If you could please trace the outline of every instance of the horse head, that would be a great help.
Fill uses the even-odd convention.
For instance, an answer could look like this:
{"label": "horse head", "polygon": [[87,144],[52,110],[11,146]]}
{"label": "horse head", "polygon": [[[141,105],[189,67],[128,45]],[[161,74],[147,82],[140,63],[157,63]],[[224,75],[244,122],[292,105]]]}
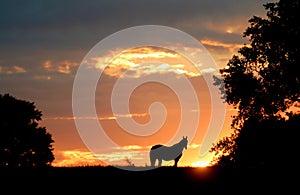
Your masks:
{"label": "horse head", "polygon": [[187,136],[184,137],[184,135],[181,141],[185,149],[187,149],[188,141]]}

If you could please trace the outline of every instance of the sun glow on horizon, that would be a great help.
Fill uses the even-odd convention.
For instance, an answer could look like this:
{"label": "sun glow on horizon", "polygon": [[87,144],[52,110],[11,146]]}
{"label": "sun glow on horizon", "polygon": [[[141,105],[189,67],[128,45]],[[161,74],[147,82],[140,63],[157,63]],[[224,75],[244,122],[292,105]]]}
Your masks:
{"label": "sun glow on horizon", "polygon": [[195,162],[191,163],[191,166],[194,167],[206,167],[210,166],[210,161],[197,161],[199,162]]}

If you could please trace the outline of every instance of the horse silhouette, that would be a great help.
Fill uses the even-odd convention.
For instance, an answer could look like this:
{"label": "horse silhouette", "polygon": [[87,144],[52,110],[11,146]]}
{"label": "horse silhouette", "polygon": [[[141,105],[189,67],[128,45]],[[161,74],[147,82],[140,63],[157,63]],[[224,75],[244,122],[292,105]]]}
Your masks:
{"label": "horse silhouette", "polygon": [[171,146],[166,146],[159,144],[152,146],[150,150],[150,162],[152,167],[155,166],[156,161],[158,160],[158,166],[161,166],[163,160],[165,161],[169,161],[174,160],[174,167],[177,167],[179,159],[182,157],[182,153],[184,149],[187,149],[187,146],[188,142],[187,137],[183,137],[181,141]]}

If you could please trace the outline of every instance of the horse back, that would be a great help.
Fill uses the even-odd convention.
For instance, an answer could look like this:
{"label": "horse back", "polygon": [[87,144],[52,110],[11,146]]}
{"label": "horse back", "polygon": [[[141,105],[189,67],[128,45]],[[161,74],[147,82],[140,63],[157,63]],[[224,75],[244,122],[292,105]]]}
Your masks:
{"label": "horse back", "polygon": [[152,145],[151,150],[152,150],[162,147],[164,145],[158,144],[153,146]]}

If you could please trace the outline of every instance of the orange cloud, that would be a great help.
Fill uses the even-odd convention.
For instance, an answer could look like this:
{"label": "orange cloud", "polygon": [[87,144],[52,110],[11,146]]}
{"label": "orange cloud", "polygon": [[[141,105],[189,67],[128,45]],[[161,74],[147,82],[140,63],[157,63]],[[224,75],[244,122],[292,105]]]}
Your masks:
{"label": "orange cloud", "polygon": [[6,67],[3,66],[0,66],[0,75],[1,73],[4,74],[10,74],[21,73],[25,73],[27,72],[23,67],[16,65],[12,66]]}
{"label": "orange cloud", "polygon": [[53,69],[52,68],[52,62],[50,60],[46,60],[43,64],[44,69],[49,70]]}
{"label": "orange cloud", "polygon": [[56,152],[56,160],[51,164],[54,166],[59,167],[82,166],[93,166],[98,165],[102,166],[111,165],[117,166],[128,165],[128,160],[134,164],[139,165],[144,165],[148,163],[146,159],[148,155],[148,151],[151,146],[144,147],[137,145],[128,145],[117,147],[111,148],[111,150],[105,153],[94,154],[94,153],[88,151],[76,150],[65,150]]}
{"label": "orange cloud", "polygon": [[200,41],[203,45],[207,46],[220,47],[224,48],[229,49],[229,51],[233,52],[238,49],[244,46],[244,44],[238,44],[228,43],[224,43],[217,41],[206,39],[204,39]]}
{"label": "orange cloud", "polygon": [[[95,68],[102,70],[106,74],[113,77],[129,77],[138,78],[146,75],[153,74],[162,74],[173,73],[177,75],[186,75],[190,77],[194,77],[200,75],[199,71],[195,68],[193,64],[184,57],[177,53],[172,50],[164,49],[166,48],[151,47],[143,47],[131,49],[121,52],[117,55],[116,55],[111,59],[107,56],[91,59],[95,64]],[[125,71],[130,71],[130,74],[126,73]]]}
{"label": "orange cloud", "polygon": [[59,159],[55,160],[55,162],[51,165],[58,167],[63,167],[78,166],[82,166],[101,165],[105,165],[105,163],[101,162],[95,155],[90,152],[83,151],[77,150],[67,150],[65,151],[59,151],[57,155]]}
{"label": "orange cloud", "polygon": [[145,117],[149,115],[148,113],[133,113],[131,114],[116,114],[113,116],[95,117],[81,117],[67,116],[49,117],[45,117],[44,120],[98,120],[102,121],[107,120],[114,120],[118,118],[126,118],[141,117]]}
{"label": "orange cloud", "polygon": [[[228,21],[224,21],[221,23],[211,22],[207,21],[203,23],[204,27],[209,30],[221,33],[236,34],[240,35],[245,29],[247,24],[245,23],[241,23],[241,19],[240,18],[232,20]],[[246,21],[247,21],[246,17],[245,20]]]}
{"label": "orange cloud", "polygon": [[55,72],[66,74],[70,74],[71,72],[72,67],[77,67],[79,64],[77,62],[67,61],[69,60],[60,61],[56,63],[50,60],[46,60],[43,64],[43,67],[46,71]]}

